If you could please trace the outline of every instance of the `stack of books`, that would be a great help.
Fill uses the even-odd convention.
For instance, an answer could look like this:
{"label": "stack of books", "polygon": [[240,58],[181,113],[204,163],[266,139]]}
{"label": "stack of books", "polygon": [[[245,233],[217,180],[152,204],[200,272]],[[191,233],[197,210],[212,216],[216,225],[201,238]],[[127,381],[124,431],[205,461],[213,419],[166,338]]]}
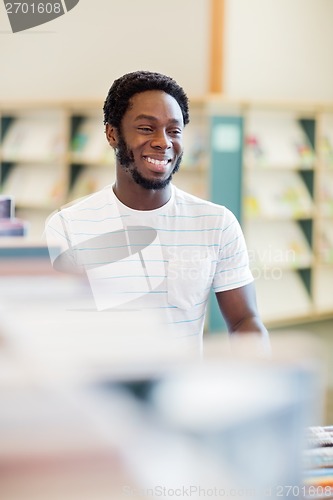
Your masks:
{"label": "stack of books", "polygon": [[307,436],[308,446],[304,453],[304,471],[305,498],[322,499],[333,498],[333,426],[328,426],[324,427],[318,426],[308,428],[308,432]]}
{"label": "stack of books", "polygon": [[5,236],[23,236],[26,234],[27,226],[26,222],[13,216],[15,211],[14,206],[14,201],[12,197],[6,196],[0,196],[0,237]]}

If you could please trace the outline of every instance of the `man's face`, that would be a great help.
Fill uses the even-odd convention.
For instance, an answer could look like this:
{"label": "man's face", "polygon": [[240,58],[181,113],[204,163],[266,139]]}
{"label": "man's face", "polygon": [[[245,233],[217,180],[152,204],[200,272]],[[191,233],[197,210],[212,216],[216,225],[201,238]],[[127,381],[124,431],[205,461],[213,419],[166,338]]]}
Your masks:
{"label": "man's face", "polygon": [[135,94],[131,99],[131,105],[123,117],[121,124],[121,130],[118,130],[118,141],[116,151],[117,158],[124,171],[138,184],[147,189],[162,189],[170,183],[173,174],[179,169],[181,161],[183,148],[182,144],[183,120],[181,109],[176,100],[166,92],[153,90]]}

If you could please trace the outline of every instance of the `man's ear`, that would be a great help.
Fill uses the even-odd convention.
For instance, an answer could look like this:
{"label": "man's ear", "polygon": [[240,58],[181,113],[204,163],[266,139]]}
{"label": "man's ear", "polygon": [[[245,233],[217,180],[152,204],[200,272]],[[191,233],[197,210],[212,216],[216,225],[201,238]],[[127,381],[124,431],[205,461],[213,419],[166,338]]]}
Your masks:
{"label": "man's ear", "polygon": [[111,147],[112,147],[115,149],[117,148],[119,136],[117,128],[107,123],[106,125],[105,134],[106,132],[106,137]]}

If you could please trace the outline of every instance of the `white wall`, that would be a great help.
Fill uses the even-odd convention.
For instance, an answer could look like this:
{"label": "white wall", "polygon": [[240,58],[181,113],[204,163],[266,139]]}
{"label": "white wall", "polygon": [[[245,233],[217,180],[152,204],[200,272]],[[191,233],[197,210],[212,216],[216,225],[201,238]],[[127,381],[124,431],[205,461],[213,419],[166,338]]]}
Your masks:
{"label": "white wall", "polygon": [[225,91],[233,97],[243,97],[296,100],[333,100],[333,0],[225,0],[227,21],[225,41],[226,45],[225,62]]}
{"label": "white wall", "polygon": [[[67,14],[49,23],[25,32],[12,34],[3,4],[0,1],[0,100],[104,98],[113,79],[128,71],[139,69],[149,69],[164,72],[176,78],[191,96],[205,94],[208,88],[209,18],[210,0],[89,0],[80,0],[79,4]],[[333,100],[333,0],[226,0],[226,14],[225,92],[233,97],[288,99]]]}
{"label": "white wall", "polygon": [[79,4],[67,14],[46,24],[24,32],[12,34],[3,3],[0,1],[0,101],[18,99],[43,99],[104,98],[113,80],[125,72],[141,69],[146,69],[163,72],[172,76],[182,85],[190,95],[203,95],[207,88],[207,64],[209,19],[207,6],[208,0],[170,0],[166,2],[159,0],[80,0]]}

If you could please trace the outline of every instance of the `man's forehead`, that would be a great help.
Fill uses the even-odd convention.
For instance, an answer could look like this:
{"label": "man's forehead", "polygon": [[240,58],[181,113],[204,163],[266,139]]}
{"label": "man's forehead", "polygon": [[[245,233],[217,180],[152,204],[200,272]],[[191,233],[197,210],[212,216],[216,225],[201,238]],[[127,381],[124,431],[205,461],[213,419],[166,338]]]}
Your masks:
{"label": "man's forehead", "polygon": [[142,120],[156,123],[161,121],[176,126],[184,127],[184,120],[182,111],[176,99],[169,94],[159,90],[153,90],[151,91],[145,91],[133,95],[129,102],[129,105],[125,114],[124,118],[128,117],[135,122]]}
{"label": "man's forehead", "polygon": [[139,114],[144,114],[154,116],[154,114],[150,111],[156,110],[158,105],[162,106],[169,109],[175,119],[183,119],[182,111],[179,104],[175,98],[169,94],[161,90],[148,90],[138,93],[134,94],[130,99],[128,109],[138,113]]}

